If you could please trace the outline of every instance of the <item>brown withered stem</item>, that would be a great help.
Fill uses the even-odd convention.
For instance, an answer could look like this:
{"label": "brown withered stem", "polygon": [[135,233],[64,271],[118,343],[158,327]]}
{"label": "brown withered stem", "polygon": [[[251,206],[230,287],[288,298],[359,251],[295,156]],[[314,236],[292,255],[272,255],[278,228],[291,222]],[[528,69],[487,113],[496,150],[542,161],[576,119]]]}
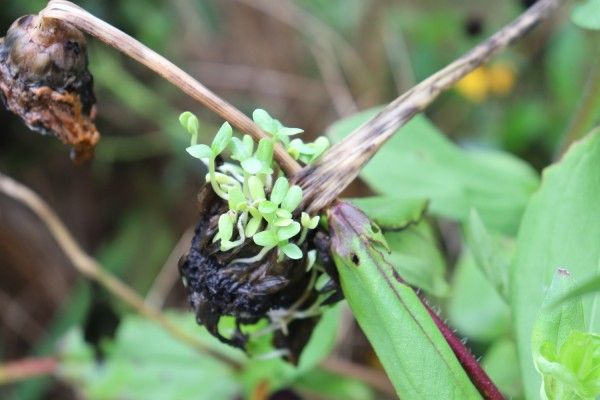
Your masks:
{"label": "brown withered stem", "polygon": [[[174,64],[128,35],[72,3],[64,0],[51,0],[45,9],[40,12],[40,16],[44,18],[52,18],[62,20],[91,35],[120,51],[149,68],[179,88],[184,92],[223,118],[241,131],[250,135],[257,141],[268,136],[254,122],[238,109],[218,96]],[[290,176],[299,171],[301,167],[279,144],[275,149],[275,156],[282,169]]]}
{"label": "brown withered stem", "polygon": [[511,23],[455,61],[409,90],[385,107],[381,112],[354,131],[347,138],[330,149],[316,165],[306,167],[293,178],[304,189],[304,209],[310,213],[315,213],[327,207],[358,175],[360,171],[386,141],[415,115],[421,112],[437,98],[441,93],[450,88],[466,75],[484,63],[496,54],[523,36],[537,24],[546,18],[564,2],[564,0],[540,0]]}

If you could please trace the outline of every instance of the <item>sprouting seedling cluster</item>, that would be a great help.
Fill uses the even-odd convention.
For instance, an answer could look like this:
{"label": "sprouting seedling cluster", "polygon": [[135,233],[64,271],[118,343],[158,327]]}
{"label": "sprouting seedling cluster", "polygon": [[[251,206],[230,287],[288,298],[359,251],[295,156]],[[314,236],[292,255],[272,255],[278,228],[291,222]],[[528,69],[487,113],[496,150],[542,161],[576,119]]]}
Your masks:
{"label": "sprouting seedling cluster", "polygon": [[[281,143],[293,158],[307,164],[311,163],[318,159],[329,146],[329,141],[322,136],[312,143],[305,143],[299,138],[290,139],[290,137],[302,133],[302,129],[286,127],[263,110],[258,109],[253,112],[253,120],[270,136],[260,140],[257,146],[249,135],[244,135],[241,139],[233,136],[233,129],[226,121],[220,128],[215,136],[211,145],[198,144],[199,121],[195,115],[185,111],[180,117],[180,123],[191,135],[191,145],[186,149],[190,155],[203,161],[208,167],[207,179],[216,194],[228,203],[229,210],[219,216],[217,233],[212,240],[219,241],[221,251],[228,251],[244,244],[250,237],[261,249],[254,257],[234,260],[238,263],[251,263],[260,260],[273,249],[277,248],[280,261],[286,256],[291,259],[300,259],[304,256],[300,246],[305,240],[308,231],[316,228],[320,217],[296,212],[303,199],[302,189],[296,185],[291,185],[273,160],[273,151],[276,143]],[[232,162],[217,163],[217,157],[224,153],[229,148]]]}

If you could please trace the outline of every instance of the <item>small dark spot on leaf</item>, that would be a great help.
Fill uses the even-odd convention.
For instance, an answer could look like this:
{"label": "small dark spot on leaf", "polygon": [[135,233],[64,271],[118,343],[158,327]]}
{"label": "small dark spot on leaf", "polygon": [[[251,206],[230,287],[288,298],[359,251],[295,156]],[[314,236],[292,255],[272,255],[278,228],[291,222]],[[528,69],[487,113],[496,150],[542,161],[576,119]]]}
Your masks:
{"label": "small dark spot on leaf", "polygon": [[356,265],[357,266],[359,266],[360,260],[358,256],[354,252],[351,257],[351,259],[352,263]]}

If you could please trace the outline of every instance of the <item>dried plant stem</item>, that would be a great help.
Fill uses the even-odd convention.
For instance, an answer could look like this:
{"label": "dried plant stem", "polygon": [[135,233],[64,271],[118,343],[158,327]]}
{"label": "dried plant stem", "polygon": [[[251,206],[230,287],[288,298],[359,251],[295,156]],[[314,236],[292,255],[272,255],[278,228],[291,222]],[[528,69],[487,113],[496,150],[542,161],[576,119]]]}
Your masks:
{"label": "dried plant stem", "polygon": [[175,338],[200,352],[204,353],[237,369],[241,367],[238,361],[210,348],[193,336],[182,330],[175,324],[168,319],[158,310],[145,304],[143,299],[128,286],[108,272],[95,260],[82,250],[68,230],[55,213],[35,192],[0,172],[0,192],[26,206],[42,220],[60,247],[76,269],[83,275],[92,280],[97,282],[115,296],[138,312],[154,322]]}
{"label": "dried plant stem", "polygon": [[376,116],[357,129],[343,141],[329,150],[317,165],[304,168],[294,179],[304,188],[304,207],[310,213],[315,213],[325,208],[354,180],[362,168],[388,139],[415,115],[421,112],[443,92],[451,87],[463,77],[509,45],[524,35],[538,23],[546,18],[566,0],[540,0],[514,21],[452,63],[403,94],[387,106]]}
{"label": "dried plant stem", "polygon": [[8,384],[35,377],[44,375],[53,374],[57,369],[59,365],[57,360],[52,357],[45,357],[43,358],[36,358],[24,359],[0,364],[0,385]]}
{"label": "dried plant stem", "polygon": [[[84,10],[80,7],[70,2],[63,0],[51,0],[45,9],[40,12],[41,17],[60,19],[95,37],[151,69],[193,98],[229,122],[239,130],[250,135],[257,141],[267,136],[253,121],[235,107],[218,96],[174,64],[128,35]],[[300,170],[300,165],[280,146],[275,147],[275,157],[282,168],[289,176]]]}

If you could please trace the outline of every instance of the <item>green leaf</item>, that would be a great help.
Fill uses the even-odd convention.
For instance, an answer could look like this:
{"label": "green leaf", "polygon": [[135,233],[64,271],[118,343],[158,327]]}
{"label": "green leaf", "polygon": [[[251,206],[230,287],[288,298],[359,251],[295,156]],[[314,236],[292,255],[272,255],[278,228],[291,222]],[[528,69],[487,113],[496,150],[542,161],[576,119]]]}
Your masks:
{"label": "green leaf", "polygon": [[510,310],[508,306],[494,289],[492,285],[477,266],[470,252],[466,248],[458,262],[452,278],[450,300],[448,304],[448,314],[450,325],[457,329],[461,334],[479,342],[490,342],[507,335],[510,329]]}
{"label": "green leaf", "polygon": [[218,226],[219,227],[218,236],[222,242],[226,242],[230,240],[233,234],[233,221],[231,217],[227,212],[219,217]]}
{"label": "green leaf", "polygon": [[[235,372],[223,364],[210,357],[182,344],[153,323],[138,316],[129,316],[122,321],[118,329],[115,339],[103,347],[106,352],[105,359],[100,363],[96,362],[93,350],[83,339],[83,333],[79,330],[73,330],[61,341],[59,376],[74,385],[85,399],[117,399],[142,400],[185,399],[189,398],[210,400],[234,398],[242,389],[235,377]],[[196,325],[192,317],[188,313],[178,316],[170,315],[169,319],[189,334],[207,341],[211,340],[211,345],[225,352],[232,353],[230,349],[209,338],[204,330]],[[238,358],[242,355],[235,352]]]}
{"label": "green leaf", "polygon": [[425,220],[418,224],[397,232],[389,232],[384,235],[391,251],[388,258],[401,277],[412,285],[422,289],[428,293],[438,297],[448,296],[449,286],[445,279],[446,271],[446,266],[444,258],[438,247],[435,235],[431,227]]}
{"label": "green leaf", "polygon": [[186,111],[179,116],[179,122],[189,133],[193,135],[197,135],[199,131],[199,121],[197,117],[193,113]]}
{"label": "green leaf", "polygon": [[597,292],[600,292],[600,275],[599,275],[583,282],[578,286],[574,288],[556,301],[559,305],[562,302]]}
{"label": "green leaf", "polygon": [[255,123],[262,129],[268,133],[275,134],[276,132],[277,126],[274,119],[263,109],[256,109],[253,113],[252,117]]}
{"label": "green leaf", "polygon": [[265,199],[265,195],[263,182],[257,177],[255,176],[250,176],[248,180],[248,186],[252,199],[256,200],[260,200]]}
{"label": "green leaf", "polygon": [[195,144],[197,145],[190,146],[186,148],[186,151],[193,157],[198,159],[202,159],[211,158],[213,155],[212,149],[208,146],[203,144]]}
{"label": "green leaf", "polygon": [[572,21],[581,28],[595,30],[600,30],[600,0],[588,0],[580,4],[575,5],[573,10],[571,16]]}
{"label": "green leaf", "polygon": [[270,168],[273,158],[273,140],[264,138],[259,141],[259,143],[256,152],[255,157],[262,162],[265,166]]}
{"label": "green leaf", "polygon": [[246,205],[246,199],[244,195],[240,186],[238,185],[234,185],[229,188],[228,192],[228,203],[230,210],[241,211],[242,206]]}
{"label": "green leaf", "polygon": [[287,243],[287,244],[281,247],[280,248],[283,253],[289,258],[294,260],[301,259],[303,255],[302,250],[296,245],[292,243]]}
{"label": "green leaf", "polygon": [[270,229],[266,231],[258,232],[253,236],[253,240],[257,245],[265,247],[272,247],[276,246],[279,241],[276,233]]}
{"label": "green leaf", "polygon": [[[398,197],[430,200],[430,211],[438,215],[466,222],[471,209],[477,209],[486,225],[495,230],[510,234],[516,232],[528,199],[539,184],[536,174],[528,165],[508,154],[478,149],[463,150],[452,143],[432,124],[423,116],[417,115],[384,145],[361,172],[361,177],[380,194]],[[342,120],[331,127],[328,133],[335,141],[339,141],[352,131],[377,113],[380,109],[372,109]]]}
{"label": "green leaf", "polygon": [[372,197],[349,199],[347,200],[362,210],[367,216],[384,230],[399,230],[404,228],[421,220],[428,206],[428,201],[424,199],[395,197],[391,196],[372,196]]}
{"label": "green leaf", "polygon": [[298,186],[293,184],[289,189],[281,204],[281,208],[286,210],[292,212],[299,206],[302,201],[302,194],[303,196],[302,189]]}
{"label": "green leaf", "polygon": [[220,128],[214,138],[211,147],[214,154],[217,155],[223,152],[227,147],[232,138],[233,131],[229,123],[225,122]]}
{"label": "green leaf", "polygon": [[280,205],[286,196],[289,189],[289,183],[287,178],[283,177],[279,177],[276,181],[271,192],[270,196],[270,200],[276,205]]}
{"label": "green leaf", "polygon": [[279,228],[277,232],[277,237],[279,241],[284,241],[289,239],[295,236],[300,232],[301,228],[300,224],[299,223],[294,221],[290,225],[283,227]]}
{"label": "green leaf", "polygon": [[[575,279],[575,285],[596,275],[600,266],[600,247],[597,242],[600,235],[600,221],[597,211],[600,194],[600,131],[572,146],[559,163],[544,170],[541,188],[532,198],[525,213],[518,236],[515,260],[512,265],[510,279],[512,312],[516,330],[521,368],[528,398],[537,398],[541,379],[535,370],[531,356],[531,337],[534,320],[541,307],[545,289],[550,283],[557,268],[567,268]],[[585,316],[591,331],[600,331],[600,317],[598,313],[600,295],[582,298]]]}
{"label": "green leaf", "polygon": [[305,131],[303,129],[297,128],[283,127],[278,130],[278,134],[286,136],[291,136],[302,133]]}
{"label": "green leaf", "polygon": [[399,397],[405,399],[481,399],[480,394],[473,385],[418,297],[411,287],[401,282],[386,255],[386,251],[367,217],[356,208],[344,202],[337,202],[329,211],[329,225],[332,236],[331,252],[338,271],[343,292],[357,320],[376,352],[395,388]]}
{"label": "green leaf", "polygon": [[246,237],[252,237],[258,230],[260,226],[262,219],[257,217],[252,217],[248,222],[245,229],[245,233]]}
{"label": "green leaf", "polygon": [[342,375],[338,375],[321,368],[316,368],[303,375],[293,383],[293,387],[305,392],[318,393],[319,397],[332,400],[369,400],[377,398],[371,388],[367,385],[353,378]]}
{"label": "green leaf", "polygon": [[258,173],[262,170],[263,166],[263,164],[259,159],[252,157],[246,159],[241,162],[241,165],[245,172],[249,174],[254,175]]}
{"label": "green leaf", "polygon": [[258,210],[263,214],[270,214],[274,213],[277,209],[277,205],[276,205],[270,201],[265,201],[259,202]]}
{"label": "green leaf", "polygon": [[232,159],[240,161],[243,161],[248,158],[252,156],[252,147],[248,148],[243,141],[236,137],[232,137],[231,143],[232,153]]}
{"label": "green leaf", "polygon": [[521,378],[519,373],[519,369],[514,367],[518,364],[518,357],[515,342],[510,339],[500,339],[494,343],[484,356],[482,362],[482,366],[492,380],[506,397],[510,399],[518,399],[522,398],[522,389]]}
{"label": "green leaf", "polygon": [[508,253],[508,249],[502,248],[499,243],[493,239],[474,208],[471,213],[466,237],[468,245],[473,255],[477,265],[486,277],[505,301],[508,301],[509,291],[509,273],[511,257]]}

